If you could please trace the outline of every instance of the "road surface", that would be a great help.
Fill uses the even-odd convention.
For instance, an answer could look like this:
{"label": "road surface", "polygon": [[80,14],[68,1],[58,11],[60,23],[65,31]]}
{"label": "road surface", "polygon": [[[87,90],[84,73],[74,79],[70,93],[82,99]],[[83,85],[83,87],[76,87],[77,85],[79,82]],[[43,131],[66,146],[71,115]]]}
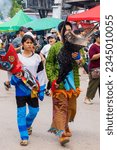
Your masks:
{"label": "road surface", "polygon": [[52,113],[52,108],[51,97],[49,97],[45,96],[45,100],[42,102],[40,102],[40,111],[33,125],[33,133],[30,137],[29,145],[25,147],[20,146],[19,141],[20,143],[19,133],[17,128],[16,115],[16,107],[15,96],[14,87],[13,87],[8,91],[7,92],[4,88],[3,83],[7,78],[7,73],[4,71],[0,71],[0,150],[99,150],[100,148],[100,102],[99,97],[97,92],[95,99],[94,97],[94,104],[92,105],[88,105],[83,103],[83,101],[85,97],[86,90],[88,82],[88,76],[85,74],[83,74],[82,68],[80,71],[81,79],[81,91],[82,91],[78,99],[78,109],[76,117],[74,122],[70,124],[70,127],[72,131],[73,135],[71,138],[70,142],[64,147],[63,147],[58,143],[58,139],[54,135],[47,132],[49,128],[51,123]]}

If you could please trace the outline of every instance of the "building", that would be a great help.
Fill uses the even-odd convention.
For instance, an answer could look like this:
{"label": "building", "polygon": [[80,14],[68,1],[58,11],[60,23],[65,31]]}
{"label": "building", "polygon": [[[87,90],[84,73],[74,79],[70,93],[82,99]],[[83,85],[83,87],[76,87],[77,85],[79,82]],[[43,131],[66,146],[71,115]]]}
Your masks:
{"label": "building", "polygon": [[99,4],[100,2],[100,0],[25,0],[26,6],[27,8],[23,11],[27,12],[28,11],[32,11],[32,13],[34,13],[39,14],[40,18],[45,18],[43,17],[51,16],[60,18],[62,16],[67,16],[67,15],[72,13],[73,12],[81,11],[83,9],[87,9],[95,6]]}
{"label": "building", "polygon": [[63,0],[65,1],[65,3],[73,5],[71,6],[76,6],[86,8],[90,8],[95,6],[99,4],[100,2],[100,0]]}
{"label": "building", "polygon": [[54,0],[28,0],[26,1],[27,7],[24,11],[26,11],[26,9],[27,9],[33,12],[33,11],[37,13],[38,11],[40,18],[42,18],[47,17],[50,12],[52,12],[52,7],[54,3]]}

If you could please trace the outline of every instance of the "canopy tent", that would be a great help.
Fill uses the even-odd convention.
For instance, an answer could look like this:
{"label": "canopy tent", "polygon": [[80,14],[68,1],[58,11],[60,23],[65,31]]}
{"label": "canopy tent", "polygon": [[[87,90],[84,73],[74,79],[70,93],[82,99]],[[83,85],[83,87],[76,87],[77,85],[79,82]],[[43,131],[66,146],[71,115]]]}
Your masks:
{"label": "canopy tent", "polygon": [[82,20],[89,20],[96,21],[100,21],[100,6],[98,6],[100,5],[96,6],[90,9],[85,11],[85,12],[80,13],[71,15],[68,16],[68,21],[72,21],[76,22]]}
{"label": "canopy tent", "polygon": [[32,19],[21,10],[10,20],[10,21],[2,23],[1,25],[0,23],[0,31],[16,31],[22,26],[28,22],[32,21]]}
{"label": "canopy tent", "polygon": [[45,30],[53,28],[56,28],[61,21],[64,21],[62,19],[54,18],[43,18],[41,19],[37,19],[24,25],[25,27],[29,27],[33,28],[34,31],[38,31]]}

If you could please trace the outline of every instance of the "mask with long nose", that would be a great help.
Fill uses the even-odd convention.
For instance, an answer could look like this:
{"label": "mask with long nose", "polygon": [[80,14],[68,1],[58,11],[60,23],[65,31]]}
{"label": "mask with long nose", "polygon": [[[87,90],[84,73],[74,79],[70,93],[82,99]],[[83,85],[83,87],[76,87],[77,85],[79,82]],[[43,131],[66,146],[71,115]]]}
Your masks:
{"label": "mask with long nose", "polygon": [[73,53],[74,51],[78,51],[83,47],[87,46],[87,44],[90,36],[91,37],[93,34],[94,30],[98,25],[97,23],[85,36],[81,36],[83,37],[77,35],[71,31],[68,32],[64,34],[64,42],[65,40],[64,44],[65,42],[65,46],[67,42],[67,45],[71,45],[72,49],[73,47]]}

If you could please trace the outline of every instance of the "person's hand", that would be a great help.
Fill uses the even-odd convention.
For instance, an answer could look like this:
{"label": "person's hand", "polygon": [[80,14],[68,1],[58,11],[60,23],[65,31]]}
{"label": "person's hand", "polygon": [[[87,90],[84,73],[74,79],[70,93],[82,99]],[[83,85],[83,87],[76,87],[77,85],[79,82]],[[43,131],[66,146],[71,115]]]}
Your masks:
{"label": "person's hand", "polygon": [[46,61],[46,60],[42,53],[40,51],[40,56],[43,63],[47,62]]}
{"label": "person's hand", "polygon": [[19,73],[15,74],[16,77],[20,79],[21,79],[22,75],[23,77],[22,72],[17,72]]}
{"label": "person's hand", "polygon": [[78,60],[75,60],[78,65],[80,65],[82,62],[82,58]]}
{"label": "person's hand", "polygon": [[81,57],[79,52],[75,52],[73,53],[72,54],[72,58],[75,60],[80,60]]}
{"label": "person's hand", "polygon": [[55,82],[55,87],[58,88],[59,86],[60,85]]}
{"label": "person's hand", "polygon": [[56,83],[56,80],[53,80],[51,87],[51,91],[54,92],[59,86],[60,85]]}

